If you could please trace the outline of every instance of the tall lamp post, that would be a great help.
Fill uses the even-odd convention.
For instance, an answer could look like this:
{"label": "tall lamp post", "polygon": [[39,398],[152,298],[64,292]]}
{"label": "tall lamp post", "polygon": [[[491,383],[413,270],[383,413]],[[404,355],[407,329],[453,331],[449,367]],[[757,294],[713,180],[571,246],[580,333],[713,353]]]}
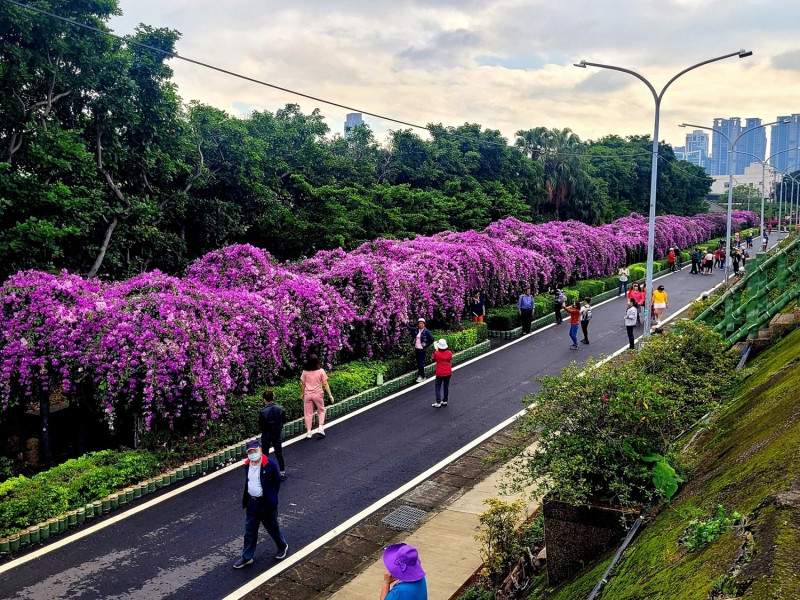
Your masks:
{"label": "tall lamp post", "polygon": [[725,283],[728,283],[731,259],[731,250],[730,246],[732,218],[733,168],[733,156],[736,144],[741,138],[752,131],[772,125],[788,123],[788,120],[772,122],[756,126],[746,130],[732,140],[724,133],[716,128],[698,125],[683,123],[679,127],[693,127],[708,130],[716,133],[722,136],[729,144],[728,164],[729,178],[729,188],[727,212],[726,234],[724,247],[726,256],[725,263]]}
{"label": "tall lamp post", "polygon": [[671,78],[659,93],[647,79],[640,74],[632,70],[616,66],[590,62],[583,60],[573,66],[584,68],[588,66],[618,71],[634,76],[645,84],[652,94],[655,103],[654,126],[652,149],[651,178],[646,272],[646,287],[648,294],[645,295],[644,322],[644,336],[646,340],[650,335],[652,282],[653,272],[655,225],[657,180],[660,109],[661,102],[666,91],[672,83],[687,72],[710,63],[733,57],[745,58],[752,55],[752,51],[742,50],[703,61],[686,68]]}
{"label": "tall lamp post", "polygon": [[744,151],[737,151],[735,152],[747,155],[755,159],[762,164],[761,196],[760,230],[760,239],[763,239],[764,233],[764,222],[765,216],[764,212],[765,192],[765,175],[766,171],[765,168],[768,162],[774,157],[780,154],[793,151],[800,150],[800,148],[791,148],[774,153],[762,161],[757,155]]}

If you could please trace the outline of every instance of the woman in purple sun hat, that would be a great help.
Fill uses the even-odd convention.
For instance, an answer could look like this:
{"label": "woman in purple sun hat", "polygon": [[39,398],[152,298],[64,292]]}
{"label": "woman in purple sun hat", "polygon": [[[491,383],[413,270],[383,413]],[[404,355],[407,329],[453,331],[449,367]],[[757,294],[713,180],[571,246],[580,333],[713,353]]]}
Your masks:
{"label": "woman in purple sun hat", "polygon": [[383,555],[383,561],[388,571],[384,574],[384,580],[380,595],[380,600],[427,600],[428,596],[425,575],[420,563],[417,549],[405,543],[387,545]]}

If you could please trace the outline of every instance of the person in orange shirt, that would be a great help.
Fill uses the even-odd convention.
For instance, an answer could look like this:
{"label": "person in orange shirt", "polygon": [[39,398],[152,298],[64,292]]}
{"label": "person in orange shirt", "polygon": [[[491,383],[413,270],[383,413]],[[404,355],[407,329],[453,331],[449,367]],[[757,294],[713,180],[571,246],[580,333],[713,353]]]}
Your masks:
{"label": "person in orange shirt", "polygon": [[576,350],[579,348],[577,334],[580,322],[580,302],[575,301],[572,308],[566,307],[565,310],[570,316],[570,326],[569,335],[572,340],[571,349]]}

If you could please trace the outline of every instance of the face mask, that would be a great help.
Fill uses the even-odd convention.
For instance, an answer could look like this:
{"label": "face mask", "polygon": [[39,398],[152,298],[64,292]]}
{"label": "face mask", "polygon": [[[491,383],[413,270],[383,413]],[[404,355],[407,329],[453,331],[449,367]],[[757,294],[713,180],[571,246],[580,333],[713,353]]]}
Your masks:
{"label": "face mask", "polygon": [[250,461],[255,463],[260,462],[261,457],[261,453],[259,452],[257,453],[250,453],[249,452],[248,457]]}

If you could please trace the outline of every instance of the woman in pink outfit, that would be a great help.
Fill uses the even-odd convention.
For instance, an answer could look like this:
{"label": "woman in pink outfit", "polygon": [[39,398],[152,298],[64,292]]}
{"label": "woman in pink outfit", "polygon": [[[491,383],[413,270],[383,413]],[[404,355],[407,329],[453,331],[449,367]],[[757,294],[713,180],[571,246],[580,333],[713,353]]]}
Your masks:
{"label": "woman in pink outfit", "polygon": [[332,404],[334,400],[328,382],[328,378],[325,370],[321,368],[318,357],[312,353],[301,375],[301,395],[304,405],[304,416],[306,431],[306,438],[312,438],[312,425],[313,415],[316,409],[319,426],[317,432],[320,436],[325,437],[324,425],[326,410],[324,406],[324,389],[329,397]]}

